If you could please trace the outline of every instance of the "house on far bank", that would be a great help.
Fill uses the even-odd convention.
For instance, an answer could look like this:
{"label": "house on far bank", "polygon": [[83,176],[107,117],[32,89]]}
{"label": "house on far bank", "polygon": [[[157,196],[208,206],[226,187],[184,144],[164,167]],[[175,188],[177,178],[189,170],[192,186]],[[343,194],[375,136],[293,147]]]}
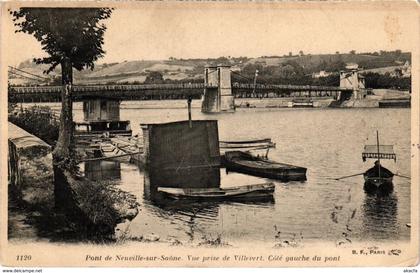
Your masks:
{"label": "house on far bank", "polygon": [[374,68],[368,69],[361,71],[363,73],[376,73],[382,75],[386,75],[387,73],[390,77],[403,78],[407,78],[411,76],[411,65],[409,61],[404,62],[400,61],[395,61],[395,65],[391,66]]}
{"label": "house on far bank", "polygon": [[411,66],[409,61],[406,61],[402,68],[402,76],[405,77],[410,77],[411,75]]}
{"label": "house on far bank", "polygon": [[346,63],[346,67],[345,68],[346,70],[350,70],[359,69],[359,67],[357,63]]}
{"label": "house on far bank", "polygon": [[320,70],[322,71],[312,73],[312,78],[318,78],[327,77],[333,74],[332,72],[328,72],[324,70]]}

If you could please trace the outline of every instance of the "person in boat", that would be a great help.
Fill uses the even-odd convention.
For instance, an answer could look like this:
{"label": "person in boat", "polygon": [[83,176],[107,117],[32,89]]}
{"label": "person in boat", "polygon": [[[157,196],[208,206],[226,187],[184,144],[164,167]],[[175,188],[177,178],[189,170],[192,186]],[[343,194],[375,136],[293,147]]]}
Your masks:
{"label": "person in boat", "polygon": [[381,166],[379,160],[376,160],[373,167],[369,169],[364,174],[370,177],[379,177],[379,173],[381,176],[382,177],[392,177],[393,175],[393,173],[387,169]]}

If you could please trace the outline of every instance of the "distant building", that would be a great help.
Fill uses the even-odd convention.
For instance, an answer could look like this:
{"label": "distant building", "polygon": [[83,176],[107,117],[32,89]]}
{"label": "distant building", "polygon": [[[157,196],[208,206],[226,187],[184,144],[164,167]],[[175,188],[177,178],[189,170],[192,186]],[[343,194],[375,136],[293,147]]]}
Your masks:
{"label": "distant building", "polygon": [[403,64],[402,72],[402,76],[405,77],[410,77],[411,75],[411,66],[409,61],[406,61],[404,65]]}
{"label": "distant building", "polygon": [[240,72],[241,71],[241,67],[238,65],[233,65],[235,66],[231,66],[231,71]]}
{"label": "distant building", "polygon": [[392,71],[390,72],[390,76],[393,77],[398,77],[396,78],[405,77],[410,77],[411,75],[411,66],[408,60],[403,64],[401,61],[401,66],[399,66]]}
{"label": "distant building", "polygon": [[358,69],[358,64],[356,63],[346,63],[346,67],[344,67],[348,70]]}
{"label": "distant building", "polygon": [[322,71],[312,73],[312,78],[318,78],[327,77],[333,74],[332,72],[327,72],[323,70],[320,70]]}

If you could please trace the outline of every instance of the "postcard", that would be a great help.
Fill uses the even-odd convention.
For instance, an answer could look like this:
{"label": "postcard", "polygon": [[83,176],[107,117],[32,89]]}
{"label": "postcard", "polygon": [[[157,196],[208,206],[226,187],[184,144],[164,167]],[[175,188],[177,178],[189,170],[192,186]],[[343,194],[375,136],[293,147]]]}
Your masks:
{"label": "postcard", "polygon": [[1,4],[1,143],[1,264],[6,267],[312,267],[416,267],[419,257],[419,82],[420,10],[416,1],[282,2],[181,1],[145,2],[10,1]]}

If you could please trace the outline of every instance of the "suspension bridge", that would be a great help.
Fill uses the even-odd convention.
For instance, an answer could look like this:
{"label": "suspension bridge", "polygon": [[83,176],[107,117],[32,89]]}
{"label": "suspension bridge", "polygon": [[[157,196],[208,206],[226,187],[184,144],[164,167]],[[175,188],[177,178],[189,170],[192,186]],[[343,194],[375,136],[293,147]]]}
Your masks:
{"label": "suspension bridge", "polygon": [[[276,97],[331,97],[337,100],[353,96],[360,97],[359,92],[364,89],[364,85],[360,85],[360,79],[356,71],[347,72],[344,74],[340,73],[340,86],[285,85],[281,84],[258,84],[255,79],[248,79],[254,81],[249,83],[237,82],[232,82],[232,74],[241,75],[237,72],[232,72],[229,66],[207,66],[204,71],[204,81],[200,83],[150,84],[125,84],[103,85],[72,85],[72,96],[74,101],[85,101],[97,99],[108,100],[148,100],[179,99],[191,97],[197,99],[202,98],[203,102],[202,107],[203,112],[234,111],[234,99],[242,97],[255,97],[264,98],[270,95]],[[40,85],[36,86],[10,86],[8,94],[9,101],[16,102],[51,102],[60,101],[62,86]],[[42,83],[46,78],[15,68],[10,68],[9,73],[37,80]]]}

